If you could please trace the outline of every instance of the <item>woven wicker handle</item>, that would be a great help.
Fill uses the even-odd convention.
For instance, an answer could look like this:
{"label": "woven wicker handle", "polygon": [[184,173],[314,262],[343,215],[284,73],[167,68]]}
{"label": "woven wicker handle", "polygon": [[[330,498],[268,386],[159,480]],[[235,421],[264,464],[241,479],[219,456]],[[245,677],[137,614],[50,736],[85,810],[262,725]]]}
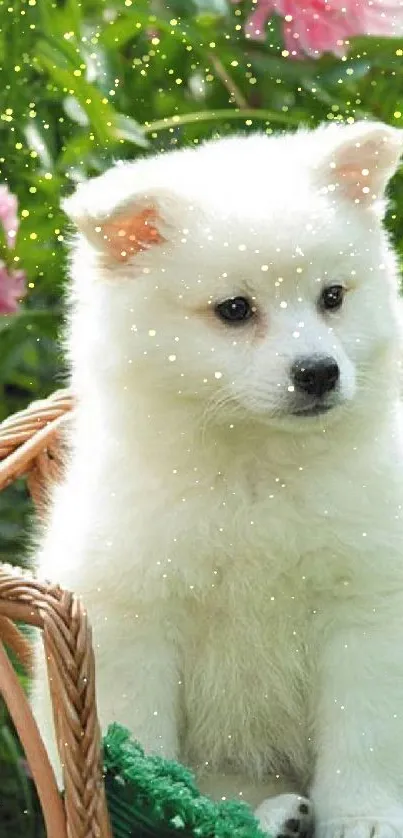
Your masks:
{"label": "woven wicker handle", "polygon": [[[101,736],[97,715],[95,688],[95,668],[91,632],[84,607],[76,596],[57,587],[36,581],[29,573],[0,565],[0,688],[21,741],[37,788],[43,811],[48,838],[112,838],[106,803],[102,772]],[[0,490],[18,477],[26,476],[30,490],[40,512],[44,511],[43,499],[47,483],[59,477],[62,464],[58,435],[73,405],[73,400],[68,391],[61,391],[47,400],[35,403],[26,410],[6,420],[0,429]],[[27,700],[5,651],[8,645],[26,665],[30,665],[31,652],[29,644],[15,625],[16,620],[41,629],[45,648],[56,735],[63,772],[65,793],[63,802],[59,795],[53,771]]]}

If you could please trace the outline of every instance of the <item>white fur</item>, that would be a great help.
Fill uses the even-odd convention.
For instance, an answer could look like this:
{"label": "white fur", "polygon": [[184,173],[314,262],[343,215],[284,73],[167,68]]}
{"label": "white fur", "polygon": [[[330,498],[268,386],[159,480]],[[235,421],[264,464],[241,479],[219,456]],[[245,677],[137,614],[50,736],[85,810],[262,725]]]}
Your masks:
{"label": "white fur", "polygon": [[[395,827],[403,835],[403,442],[398,387],[398,307],[395,262],[381,224],[383,188],[396,167],[402,143],[400,133],[379,125],[366,124],[270,138],[263,135],[231,138],[115,168],[79,189],[66,206],[81,231],[72,253],[72,312],[68,343],[78,407],[71,439],[72,453],[64,482],[54,493],[49,522],[38,552],[38,573],[82,594],[92,621],[96,646],[99,710],[103,727],[116,719],[129,727],[148,749],[188,761],[211,790],[213,773],[221,775],[216,787],[248,791],[254,806],[274,791],[276,774],[283,790],[312,794],[320,836],[388,834]],[[290,367],[297,357],[318,353],[334,356],[341,369],[340,393],[333,411],[316,418],[291,417]],[[134,213],[150,203],[157,208],[165,241],[121,263],[111,259],[106,238],[94,231],[123,207]],[[214,303],[239,294],[252,296],[260,313],[258,321],[236,328],[223,325],[213,314]],[[316,305],[322,287],[337,283],[350,287],[340,313],[325,316]],[[49,710],[40,667],[33,703],[49,740]]]}

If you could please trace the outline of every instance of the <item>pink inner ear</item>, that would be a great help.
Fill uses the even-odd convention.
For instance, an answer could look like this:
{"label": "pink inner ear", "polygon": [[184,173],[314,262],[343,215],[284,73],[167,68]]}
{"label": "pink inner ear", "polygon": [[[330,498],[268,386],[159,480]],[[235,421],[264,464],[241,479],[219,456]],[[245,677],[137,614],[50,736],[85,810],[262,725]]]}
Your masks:
{"label": "pink inner ear", "polygon": [[364,161],[360,164],[356,162],[346,163],[339,166],[334,170],[333,178],[339,185],[344,194],[350,199],[364,204],[372,202],[379,191],[379,165],[377,161],[372,161],[368,165]]}
{"label": "pink inner ear", "polygon": [[125,212],[107,222],[103,223],[100,231],[103,236],[109,252],[117,261],[124,262],[136,254],[149,248],[155,244],[160,244],[165,240],[156,226],[157,214],[155,208],[145,208],[138,212]]}
{"label": "pink inner ear", "polygon": [[342,186],[351,198],[363,198],[363,194],[362,190],[368,180],[369,179],[364,177],[357,163],[342,164],[337,170],[341,186]]}

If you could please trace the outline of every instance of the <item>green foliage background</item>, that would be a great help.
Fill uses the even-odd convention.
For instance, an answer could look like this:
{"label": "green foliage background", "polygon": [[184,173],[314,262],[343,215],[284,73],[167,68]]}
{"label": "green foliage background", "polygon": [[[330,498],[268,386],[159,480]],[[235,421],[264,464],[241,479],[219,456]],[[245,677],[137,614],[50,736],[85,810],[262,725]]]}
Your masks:
{"label": "green foliage background", "polygon": [[[66,273],[66,222],[60,209],[60,201],[80,179],[102,172],[114,160],[163,151],[229,132],[294,130],[299,124],[313,126],[324,120],[346,120],[370,116],[403,128],[403,39],[356,39],[346,61],[327,56],[317,60],[293,61],[283,54],[280,21],[273,20],[264,43],[255,43],[244,38],[243,22],[252,4],[247,0],[237,5],[221,0],[56,0],[0,0],[0,183],[7,182],[19,200],[21,223],[14,256],[28,276],[28,295],[17,316],[0,318],[0,419],[63,385],[65,370],[58,337],[63,321],[63,289]],[[39,835],[35,799],[20,762],[15,736],[0,705],[0,838],[33,838]],[[24,486],[19,484],[0,494],[0,560],[23,561],[23,546],[31,511]],[[397,176],[392,186],[392,203],[387,223],[403,261],[403,176]]]}

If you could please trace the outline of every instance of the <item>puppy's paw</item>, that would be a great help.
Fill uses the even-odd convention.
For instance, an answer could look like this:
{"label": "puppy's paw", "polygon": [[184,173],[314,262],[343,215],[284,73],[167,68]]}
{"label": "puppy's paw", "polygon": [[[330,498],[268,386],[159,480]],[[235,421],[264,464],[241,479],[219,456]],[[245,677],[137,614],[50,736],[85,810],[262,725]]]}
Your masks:
{"label": "puppy's paw", "polygon": [[313,832],[313,810],[311,802],[307,798],[294,794],[283,794],[267,799],[255,810],[255,814],[263,830],[274,838],[310,838]]}
{"label": "puppy's paw", "polygon": [[362,816],[354,818],[347,817],[318,823],[315,832],[316,838],[402,838],[403,834],[403,812],[401,817],[366,817]]}

